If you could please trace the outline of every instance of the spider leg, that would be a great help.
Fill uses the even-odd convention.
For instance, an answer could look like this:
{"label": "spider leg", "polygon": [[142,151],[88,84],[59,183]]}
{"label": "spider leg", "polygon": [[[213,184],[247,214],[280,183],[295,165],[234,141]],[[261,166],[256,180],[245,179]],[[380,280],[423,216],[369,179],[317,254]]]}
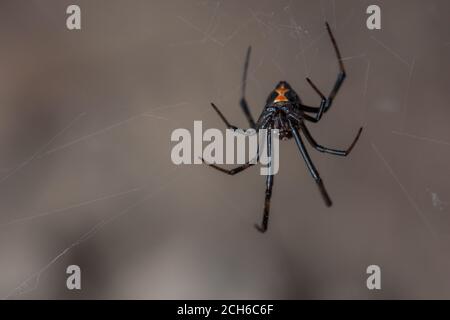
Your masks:
{"label": "spider leg", "polygon": [[334,48],[335,52],[338,62],[340,71],[337,77],[337,79],[334,86],[327,99],[327,104],[324,112],[327,112],[330,107],[342,84],[346,76],[346,74],[344,66],[340,52],[335,39],[328,23],[326,23],[326,28]]}
{"label": "spider leg", "polygon": [[318,122],[319,120],[318,121],[315,117],[309,116],[311,115],[305,114],[300,115],[293,113],[295,114],[289,114],[288,117],[293,119],[295,121],[299,123],[302,122],[302,118],[306,120],[310,121],[314,123]]}
{"label": "spider leg", "polygon": [[[269,218],[270,206],[271,199],[272,193],[272,189],[274,181],[274,177],[271,173],[266,176],[266,186],[265,197],[263,217],[261,226],[255,223],[255,227],[259,232],[264,233],[267,231]],[[268,158],[272,160],[272,146],[271,131],[269,128],[267,135],[267,152]]]}
{"label": "spider leg", "polygon": [[345,150],[339,150],[326,147],[323,146],[317,143],[313,137],[304,123],[300,122],[300,127],[301,127],[304,134],[309,143],[317,150],[321,152],[327,153],[340,156],[347,156],[351,151],[355,145],[359,138],[363,128],[361,127],[358,132],[356,136],[350,146]]}
{"label": "spider leg", "polygon": [[344,65],[342,61],[342,58],[335,39],[328,23],[326,23],[326,28],[331,40],[338,62],[340,71],[338,75],[335,83],[333,88],[327,98],[323,94],[313,82],[308,78],[306,78],[307,81],[314,90],[321,98],[321,103],[319,108],[311,107],[303,105],[300,105],[300,108],[307,112],[312,112],[316,114],[315,117],[307,116],[306,119],[313,122],[318,122],[321,118],[323,114],[328,111],[332,104],[346,76]]}
{"label": "spider leg", "polygon": [[211,103],[211,105],[216,112],[217,112],[219,116],[225,124],[229,129],[237,130],[238,128],[235,126],[230,124],[223,114],[222,113],[214,103]]}
{"label": "spider leg", "polygon": [[207,163],[203,158],[201,158],[204,163],[213,168],[229,175],[234,175],[241,172],[250,167],[254,165],[256,164],[249,161],[242,165],[238,167],[231,169],[225,169],[214,164]]}
{"label": "spider leg", "polygon": [[[202,157],[201,159],[202,161],[209,166],[217,170],[227,174],[230,175],[234,175],[241,172],[250,167],[256,164],[256,161],[254,164],[253,161],[249,161],[242,165],[238,167],[231,169],[225,169],[218,166],[214,164],[207,163]],[[211,103],[211,105],[215,111],[216,111],[227,127],[227,128],[235,130],[239,129],[235,126],[230,124],[229,122],[218,108],[214,103]]]}
{"label": "spider leg", "polygon": [[262,233],[264,233],[267,231],[268,225],[270,208],[270,204],[271,200],[273,183],[274,183],[273,175],[267,175],[266,178],[266,188],[265,195],[264,210],[262,222],[261,226],[257,224],[254,225],[257,230]]}
{"label": "spider leg", "polygon": [[247,51],[246,57],[242,82],[242,94],[240,102],[240,105],[246,117],[250,127],[255,129],[256,125],[254,119],[249,109],[248,102],[247,104],[246,98],[246,94],[247,77],[249,64],[250,60],[251,51],[251,47],[250,45]]}
{"label": "spider leg", "polygon": [[313,113],[318,113],[320,108],[318,107],[313,107],[302,104],[299,104],[299,106],[303,111]]}
{"label": "spider leg", "polygon": [[332,202],[327,192],[318,172],[309,156],[309,155],[297,129],[293,124],[289,118],[288,120],[290,128],[295,140],[301,154],[307,166],[310,173],[314,179],[316,183],[327,206],[331,206]]}
{"label": "spider leg", "polygon": [[314,123],[317,123],[319,120],[318,121],[316,117],[309,116],[311,115],[304,114],[304,115],[301,116],[304,118],[304,119]]}
{"label": "spider leg", "polygon": [[[247,51],[242,82],[242,90],[240,104],[242,110],[248,121],[251,128],[255,128],[256,124],[252,115],[249,108],[248,104],[246,100],[246,94],[247,77],[249,64],[250,60],[251,50],[251,45]],[[214,103],[211,103],[211,105],[221,118],[228,128],[236,130],[238,128],[235,126],[230,124],[222,113]]]}
{"label": "spider leg", "polygon": [[310,78],[306,78],[307,81],[317,94],[321,97],[321,101],[320,106],[319,108],[311,107],[303,105],[300,105],[300,108],[307,112],[311,112],[315,113],[315,117],[312,117],[308,115],[307,114],[305,118],[312,122],[318,122],[321,118],[325,110],[327,104],[327,100],[323,94],[318,88],[312,81]]}

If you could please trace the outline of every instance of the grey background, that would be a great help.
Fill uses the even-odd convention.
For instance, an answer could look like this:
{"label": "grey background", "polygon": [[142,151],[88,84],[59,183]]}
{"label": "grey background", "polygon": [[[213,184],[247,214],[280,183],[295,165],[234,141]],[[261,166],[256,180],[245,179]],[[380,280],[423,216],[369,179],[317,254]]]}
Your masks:
{"label": "grey background", "polygon": [[[0,297],[4,298],[92,298],[213,298],[292,298],[450,298],[449,192],[450,128],[449,124],[450,38],[449,1],[205,1],[37,1],[1,0],[0,7]],[[288,80],[306,103],[318,105],[319,100],[303,78],[310,75],[324,92],[330,91],[337,73],[336,61],[324,28],[324,20],[331,22],[349,75],[332,109],[319,124],[309,126],[319,143],[344,148],[351,142],[359,126],[364,125],[363,135],[349,158],[339,158],[310,151],[334,202],[333,208],[326,208],[293,142],[281,142],[281,166],[275,180],[269,233],[261,236],[252,226],[261,219],[264,194],[264,179],[255,168],[231,178],[200,165],[174,167],[170,159],[170,133],[176,128],[192,128],[194,120],[204,120],[204,127],[224,127],[208,103],[214,100],[236,125],[247,125],[238,105],[240,83],[246,48],[253,45],[247,96],[254,115],[258,117],[268,93],[279,80]],[[68,31],[65,26],[66,7],[74,2],[82,8],[82,31]],[[382,267],[382,291],[366,290],[366,267],[374,263]],[[366,8],[371,3],[382,7],[382,31],[369,31],[366,27]],[[66,267],[74,263],[82,268],[82,291],[66,290]]]}

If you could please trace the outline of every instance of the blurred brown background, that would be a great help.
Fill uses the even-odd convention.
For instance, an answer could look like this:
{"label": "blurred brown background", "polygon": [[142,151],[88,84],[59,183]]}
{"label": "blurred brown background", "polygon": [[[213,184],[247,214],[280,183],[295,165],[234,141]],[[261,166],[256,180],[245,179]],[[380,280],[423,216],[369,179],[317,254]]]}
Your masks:
{"label": "blurred brown background", "polygon": [[[450,160],[449,92],[450,72],[450,2],[442,0],[422,1],[224,1],[204,0],[182,1],[111,1],[1,0],[0,7],[0,297],[4,298],[89,298],[151,298],[287,298],[450,298],[450,197],[448,164]],[[331,89],[337,74],[337,64],[324,28],[325,19],[331,23],[349,75],[332,109],[319,124],[309,126],[317,140],[324,145],[344,148],[351,142],[359,126],[364,125],[363,135],[349,158],[337,158],[310,150],[335,205],[327,209],[293,142],[281,142],[281,165],[275,181],[269,232],[261,236],[252,226],[261,220],[264,194],[264,178],[256,167],[232,178],[200,165],[174,167],[170,159],[170,133],[177,127],[192,129],[194,120],[204,120],[204,128],[224,126],[208,104],[214,100],[234,124],[245,127],[246,122],[238,104],[246,48],[252,44],[247,97],[255,117],[259,115],[268,93],[279,80],[288,80],[307,104],[318,105],[320,101],[303,78],[310,76],[325,93]],[[366,27],[366,7],[372,3],[382,6],[382,30],[370,32]],[[66,267],[72,263],[82,267],[82,291],[69,291],[66,287]],[[366,268],[373,263],[382,268],[382,290],[374,292],[366,289]],[[82,9],[82,31],[66,30],[66,7],[77,3]]]}

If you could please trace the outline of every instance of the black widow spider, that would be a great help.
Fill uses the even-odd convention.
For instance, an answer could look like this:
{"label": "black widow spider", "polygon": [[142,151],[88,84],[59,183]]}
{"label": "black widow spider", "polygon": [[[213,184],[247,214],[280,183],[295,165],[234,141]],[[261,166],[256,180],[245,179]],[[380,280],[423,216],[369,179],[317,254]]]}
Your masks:
{"label": "black widow spider", "polygon": [[[289,139],[293,137],[304,160],[310,173],[314,179],[318,186],[326,205],[331,206],[332,202],[328,194],[317,170],[309,156],[304,143],[298,131],[303,133],[309,143],[318,151],[340,156],[347,156],[355,145],[362,131],[362,126],[359,130],[354,140],[347,150],[338,150],[322,146],[315,141],[305,124],[305,120],[315,123],[319,122],[323,114],[329,110],[346,76],[344,67],[341,56],[334,37],[327,22],[326,27],[338,60],[340,71],[334,86],[327,98],[326,98],[310,79],[306,78],[307,81],[313,89],[321,98],[321,102],[319,107],[312,107],[303,104],[297,94],[286,81],[280,81],[268,97],[266,104],[257,122],[254,121],[245,98],[246,79],[249,62],[251,47],[248,49],[245,63],[242,90],[242,97],[240,103],[242,109],[249,123],[250,127],[256,130],[263,129],[267,129],[267,154],[269,159],[271,159],[272,146],[271,129],[279,129],[280,139]],[[261,226],[255,224],[256,229],[261,232],[265,232],[268,226],[270,203],[274,179],[273,175],[266,175],[266,186],[264,212],[263,218]],[[248,160],[245,164],[230,170],[225,169],[213,164],[207,164],[210,166],[229,175],[234,175],[256,164]],[[236,130],[238,128],[230,124],[215,104],[210,103],[228,128]],[[310,113],[314,115],[306,114]]]}

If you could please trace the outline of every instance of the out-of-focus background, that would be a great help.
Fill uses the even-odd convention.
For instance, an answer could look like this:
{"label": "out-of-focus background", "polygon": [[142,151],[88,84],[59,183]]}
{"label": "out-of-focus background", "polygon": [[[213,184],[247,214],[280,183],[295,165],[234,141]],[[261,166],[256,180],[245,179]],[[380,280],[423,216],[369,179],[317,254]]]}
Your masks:
{"label": "out-of-focus background", "polygon": [[[450,105],[450,24],[450,3],[444,0],[418,1],[259,1],[216,1],[212,0],[172,1],[131,1],[1,0],[0,5],[0,297],[12,299],[54,299],[267,298],[284,299],[319,298],[450,298]],[[281,166],[275,180],[269,231],[262,236],[252,226],[261,220],[264,195],[264,178],[255,167],[231,178],[201,165],[172,165],[170,132],[177,128],[193,129],[193,120],[203,120],[203,128],[224,127],[208,103],[214,100],[233,123],[244,128],[247,123],[238,105],[246,47],[253,46],[246,97],[256,118],[277,81],[288,80],[307,104],[318,105],[320,101],[304,79],[309,75],[326,94],[331,89],[338,71],[335,56],[323,24],[330,22],[349,74],[333,106],[319,124],[309,126],[319,143],[345,149],[362,124],[365,130],[351,155],[345,159],[310,151],[335,204],[327,209],[293,141],[281,142]],[[81,6],[82,31],[66,30],[66,8],[70,3]],[[366,286],[366,266],[378,264],[382,272],[382,291],[369,291]],[[82,290],[69,291],[66,287],[66,267],[72,264],[81,266]],[[368,30],[366,8],[373,3],[381,7],[382,30]]]}

